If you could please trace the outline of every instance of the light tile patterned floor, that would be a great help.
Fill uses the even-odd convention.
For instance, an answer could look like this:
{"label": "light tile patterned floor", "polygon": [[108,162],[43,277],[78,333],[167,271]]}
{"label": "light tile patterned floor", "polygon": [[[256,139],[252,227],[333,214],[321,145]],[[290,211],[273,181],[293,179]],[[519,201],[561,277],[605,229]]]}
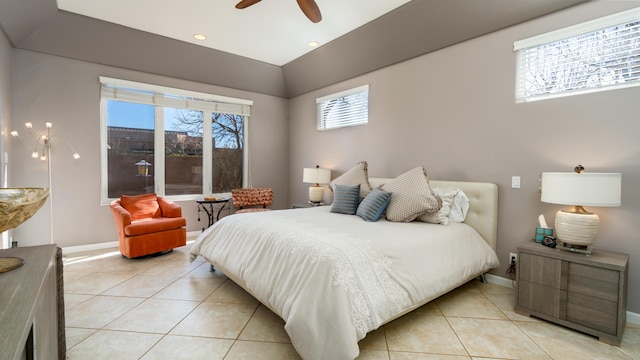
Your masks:
{"label": "light tile patterned floor", "polygon": [[[247,359],[300,359],[283,328],[284,322],[218,271],[210,273],[208,264],[199,258],[193,263],[188,262],[188,246],[162,256],[137,260],[124,259],[116,249],[112,249],[64,255],[67,359],[222,359],[226,360]],[[492,359],[640,359],[640,326],[628,324],[621,347],[607,345],[590,336],[542,321],[517,315],[513,310],[515,289],[474,281],[374,331],[360,342],[361,359],[383,360]]]}

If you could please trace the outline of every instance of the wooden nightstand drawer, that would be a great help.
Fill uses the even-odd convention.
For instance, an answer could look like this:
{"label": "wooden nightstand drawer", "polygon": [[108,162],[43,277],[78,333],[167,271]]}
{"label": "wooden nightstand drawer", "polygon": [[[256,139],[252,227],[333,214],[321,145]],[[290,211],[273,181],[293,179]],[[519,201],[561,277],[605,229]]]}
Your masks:
{"label": "wooden nightstand drawer", "polygon": [[[561,314],[561,309],[565,309],[563,305],[566,301],[567,292],[559,289],[523,280],[520,280],[518,284],[518,301],[517,306],[532,311],[558,318],[565,318],[564,311]],[[538,301],[539,298],[545,299],[545,301]]]}
{"label": "wooden nightstand drawer", "polygon": [[578,324],[605,332],[609,334],[616,335],[618,302],[612,302],[598,299],[585,294],[575,293],[568,293],[566,307],[566,320]]}
{"label": "wooden nightstand drawer", "polygon": [[562,282],[562,262],[561,260],[537,256],[526,253],[521,253],[518,263],[519,273],[519,279],[546,286],[559,289],[567,287]]}
{"label": "wooden nightstand drawer", "polygon": [[568,291],[587,295],[595,298],[617,303],[618,299],[618,289],[620,281],[620,272],[607,269],[598,268],[581,264],[571,263],[568,266],[568,277],[570,280],[567,285]]}

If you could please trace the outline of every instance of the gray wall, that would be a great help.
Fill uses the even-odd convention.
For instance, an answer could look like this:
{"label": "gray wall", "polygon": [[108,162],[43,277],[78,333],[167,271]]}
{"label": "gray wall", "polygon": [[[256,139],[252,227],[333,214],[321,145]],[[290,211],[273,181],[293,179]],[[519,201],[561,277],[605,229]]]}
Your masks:
{"label": "gray wall", "polygon": [[9,140],[11,136],[9,133],[12,124],[11,119],[11,101],[12,97],[11,86],[11,46],[2,32],[0,32],[0,129],[2,130],[0,134],[0,187],[4,183],[5,175],[5,158],[3,154],[11,149]]}
{"label": "gray wall", "polygon": [[[500,204],[497,254],[503,266],[492,273],[505,278],[509,252],[516,252],[518,245],[532,238],[538,215],[543,213],[552,225],[556,211],[564,207],[539,202],[538,177],[542,171],[571,171],[576,164],[582,164],[591,172],[623,172],[622,206],[617,208],[593,208],[601,217],[600,236],[595,244],[597,248],[630,254],[628,309],[640,313],[640,247],[638,242],[640,206],[640,158],[639,87],[523,104],[514,104],[515,64],[514,41],[616,11],[626,6],[623,2],[599,2],[581,6],[463,43],[291,99],[289,107],[290,124],[290,198],[292,202],[305,201],[308,185],[301,182],[302,168],[318,164],[332,169],[334,178],[361,160],[368,160],[370,176],[394,177],[418,165],[424,165],[433,179],[485,181],[498,183]],[[315,98],[363,84],[370,84],[369,125],[321,132],[316,131]],[[512,175],[522,176],[522,188],[511,189]]]}
{"label": "gray wall", "polygon": [[[4,35],[0,30],[0,131],[0,187],[5,186],[5,181],[8,181],[11,173],[5,170],[11,161],[12,149],[11,136],[9,133],[12,126],[12,111],[11,102],[12,98],[11,73],[11,46]],[[0,248],[8,247],[10,237],[13,233],[12,229],[0,235]],[[9,161],[5,161],[5,152]]]}
{"label": "gray wall", "polygon": [[[25,134],[24,122],[31,121],[35,128],[43,130],[45,121],[53,122],[52,134],[67,138],[82,158],[74,161],[63,139],[52,139],[52,196],[41,210],[24,225],[16,228],[16,238],[22,246],[49,243],[50,217],[50,207],[53,203],[53,242],[63,247],[117,241],[113,218],[108,206],[100,206],[100,123],[99,106],[100,96],[98,79],[100,75],[246,99],[254,101],[249,128],[250,161],[253,186],[269,186],[275,189],[275,208],[287,207],[288,202],[288,140],[287,99],[154,75],[28,51],[13,49],[13,126]],[[30,158],[32,149],[15,147],[14,186],[47,186],[47,163]],[[187,231],[197,231],[207,224],[205,219],[197,223],[196,204],[191,201],[179,202],[187,219]]]}

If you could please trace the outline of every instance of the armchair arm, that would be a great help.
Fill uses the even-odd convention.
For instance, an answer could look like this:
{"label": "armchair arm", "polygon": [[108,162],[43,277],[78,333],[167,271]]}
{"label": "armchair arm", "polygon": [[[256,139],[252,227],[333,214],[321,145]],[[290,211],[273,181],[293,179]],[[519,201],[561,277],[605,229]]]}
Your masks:
{"label": "armchair arm", "polygon": [[124,230],[127,226],[131,224],[131,214],[125,209],[120,205],[120,199],[115,199],[117,200],[112,201],[110,205],[111,210],[114,217],[119,237],[120,239],[124,238],[125,234]]}
{"label": "armchair arm", "polygon": [[181,212],[181,207],[172,201],[168,200],[164,198],[158,197],[158,202],[162,216],[170,218],[182,217]]}

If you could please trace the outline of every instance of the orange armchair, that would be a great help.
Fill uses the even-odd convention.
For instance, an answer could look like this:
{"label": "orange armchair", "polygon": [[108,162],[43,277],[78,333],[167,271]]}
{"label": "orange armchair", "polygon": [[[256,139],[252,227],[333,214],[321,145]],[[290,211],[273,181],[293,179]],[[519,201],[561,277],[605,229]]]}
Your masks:
{"label": "orange armchair", "polygon": [[129,258],[134,258],[167,251],[177,247],[186,245],[186,219],[181,216],[181,207],[176,204],[153,193],[133,196],[124,195],[119,199],[113,200],[110,205],[117,229],[119,241],[119,247],[121,254]]}

